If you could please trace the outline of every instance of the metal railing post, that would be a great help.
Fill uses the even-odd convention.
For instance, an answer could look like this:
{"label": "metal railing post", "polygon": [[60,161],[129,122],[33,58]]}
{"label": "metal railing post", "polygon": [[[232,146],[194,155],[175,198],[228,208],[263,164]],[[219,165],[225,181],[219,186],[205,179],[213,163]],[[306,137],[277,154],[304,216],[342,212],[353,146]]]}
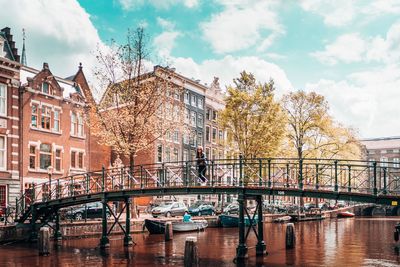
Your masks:
{"label": "metal railing post", "polygon": [[286,165],[286,186],[288,189],[290,185],[289,184],[289,175],[290,169],[289,165],[290,166],[288,162]]}
{"label": "metal railing post", "polygon": [[319,166],[320,165],[316,164],[316,176],[315,187],[317,191],[319,188]]}
{"label": "metal railing post", "polygon": [[271,159],[268,159],[268,186],[270,189],[272,185],[271,178],[272,178],[271,175]]}
{"label": "metal railing post", "polygon": [[165,184],[165,163],[162,163],[161,178],[161,184],[164,188]]}
{"label": "metal railing post", "polygon": [[262,186],[262,161],[263,160],[259,159],[259,186]]}
{"label": "metal railing post", "polygon": [[211,186],[214,186],[215,179],[214,178],[214,160],[212,160],[211,163]]}
{"label": "metal railing post", "polygon": [[384,167],[383,170],[383,194],[385,194],[386,196],[387,192],[387,167]]}
{"label": "metal railing post", "polygon": [[105,168],[103,164],[102,169],[102,183],[101,188],[103,193],[105,190]]}
{"label": "metal railing post", "polygon": [[144,166],[140,165],[140,187],[143,188],[143,167]]}
{"label": "metal railing post", "polygon": [[184,186],[188,186],[189,182],[190,172],[189,166],[189,162],[187,160],[185,163],[185,175],[184,182]]}
{"label": "metal railing post", "polygon": [[241,153],[239,156],[239,186],[243,186],[243,157]]}
{"label": "metal railing post", "polygon": [[338,162],[336,159],[334,162],[334,180],[335,178],[334,191],[337,192],[338,192]]}
{"label": "metal railing post", "polygon": [[298,183],[299,189],[301,189],[302,191],[303,187],[303,159],[300,159],[299,162],[299,178],[298,182],[299,184]]}
{"label": "metal railing post", "polygon": [[74,183],[73,176],[71,176],[71,180],[70,193],[71,196],[74,196]]}
{"label": "metal railing post", "polygon": [[86,194],[89,194],[90,188],[90,177],[88,173],[86,175]]}
{"label": "metal railing post", "polygon": [[351,190],[351,165],[349,165],[348,168],[348,192],[351,192],[352,188]]}
{"label": "metal railing post", "polygon": [[377,195],[377,162],[374,162],[373,165],[373,187],[374,185],[373,190],[373,194],[376,195]]}

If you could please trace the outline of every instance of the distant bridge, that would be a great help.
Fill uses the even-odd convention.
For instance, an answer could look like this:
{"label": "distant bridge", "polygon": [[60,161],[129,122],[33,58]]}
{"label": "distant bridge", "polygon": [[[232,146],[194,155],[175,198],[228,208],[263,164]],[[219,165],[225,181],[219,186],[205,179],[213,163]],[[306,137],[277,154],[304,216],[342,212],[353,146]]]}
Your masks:
{"label": "distant bridge", "polygon": [[[130,216],[129,209],[131,197],[150,196],[200,194],[236,194],[240,205],[239,242],[237,253],[238,259],[248,252],[245,242],[250,229],[244,236],[244,217],[247,212],[244,206],[247,199],[255,199],[258,204],[258,230],[252,227],[258,239],[257,254],[263,254],[265,247],[262,231],[262,195],[289,196],[331,199],[396,206],[400,203],[400,167],[387,166],[388,162],[374,162],[347,160],[275,158],[245,159],[241,157],[234,159],[223,159],[209,161],[206,185],[201,185],[195,162],[174,162],[105,169],[53,179],[49,176],[49,181],[35,185],[17,200],[16,213],[16,220],[22,223],[28,220],[32,227],[31,239],[37,238],[37,227],[55,221],[55,237],[60,238],[59,225],[59,209],[75,205],[99,201],[103,202],[103,231],[101,241],[101,247],[107,247],[109,243],[108,236],[114,226],[118,224],[124,233],[124,242],[127,246],[132,243],[129,230]],[[120,215],[114,214],[108,205],[108,201],[125,201],[124,209],[126,214],[125,228],[121,225],[118,219]],[[107,229],[106,210],[114,217],[115,221],[111,229]]]}

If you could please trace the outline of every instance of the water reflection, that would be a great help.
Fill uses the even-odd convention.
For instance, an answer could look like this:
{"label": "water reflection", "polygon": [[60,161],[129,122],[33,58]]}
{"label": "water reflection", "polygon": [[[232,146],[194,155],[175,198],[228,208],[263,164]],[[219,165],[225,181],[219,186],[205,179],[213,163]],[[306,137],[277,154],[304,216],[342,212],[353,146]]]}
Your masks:
{"label": "water reflection", "polygon": [[[387,218],[381,219],[371,218],[353,219],[328,220],[317,222],[305,222],[296,224],[296,247],[291,250],[285,250],[285,225],[277,224],[265,224],[264,228],[265,240],[269,256],[255,258],[256,237],[251,232],[249,242],[249,259],[236,266],[398,266],[400,261],[394,250],[393,232],[395,224],[400,218]],[[49,257],[39,257],[36,247],[30,244],[6,245],[0,246],[0,266],[87,266],[183,266],[184,243],[187,236],[196,236],[198,240],[198,246],[200,261],[200,266],[235,266],[233,260],[237,244],[237,229],[214,229],[210,228],[204,232],[185,234],[175,234],[173,241],[165,242],[163,235],[136,234],[132,237],[137,244],[131,247],[123,247],[123,236],[112,236],[110,243],[110,249],[105,251],[99,249],[99,238],[63,241],[61,246],[54,244]]]}

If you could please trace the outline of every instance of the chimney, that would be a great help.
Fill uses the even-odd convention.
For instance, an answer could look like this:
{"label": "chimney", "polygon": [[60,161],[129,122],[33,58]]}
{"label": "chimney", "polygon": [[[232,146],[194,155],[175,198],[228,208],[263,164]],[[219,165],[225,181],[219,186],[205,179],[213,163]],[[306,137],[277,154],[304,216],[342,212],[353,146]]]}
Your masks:
{"label": "chimney", "polygon": [[43,69],[47,69],[48,71],[49,67],[48,63],[44,62],[43,65]]}

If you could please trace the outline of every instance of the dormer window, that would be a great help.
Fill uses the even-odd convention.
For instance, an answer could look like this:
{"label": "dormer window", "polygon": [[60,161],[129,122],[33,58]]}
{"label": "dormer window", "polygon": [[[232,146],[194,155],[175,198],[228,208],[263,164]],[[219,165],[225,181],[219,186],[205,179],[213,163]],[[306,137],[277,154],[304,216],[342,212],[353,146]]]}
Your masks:
{"label": "dormer window", "polygon": [[45,94],[50,94],[50,90],[49,83],[45,82],[44,82],[42,84],[42,92]]}

